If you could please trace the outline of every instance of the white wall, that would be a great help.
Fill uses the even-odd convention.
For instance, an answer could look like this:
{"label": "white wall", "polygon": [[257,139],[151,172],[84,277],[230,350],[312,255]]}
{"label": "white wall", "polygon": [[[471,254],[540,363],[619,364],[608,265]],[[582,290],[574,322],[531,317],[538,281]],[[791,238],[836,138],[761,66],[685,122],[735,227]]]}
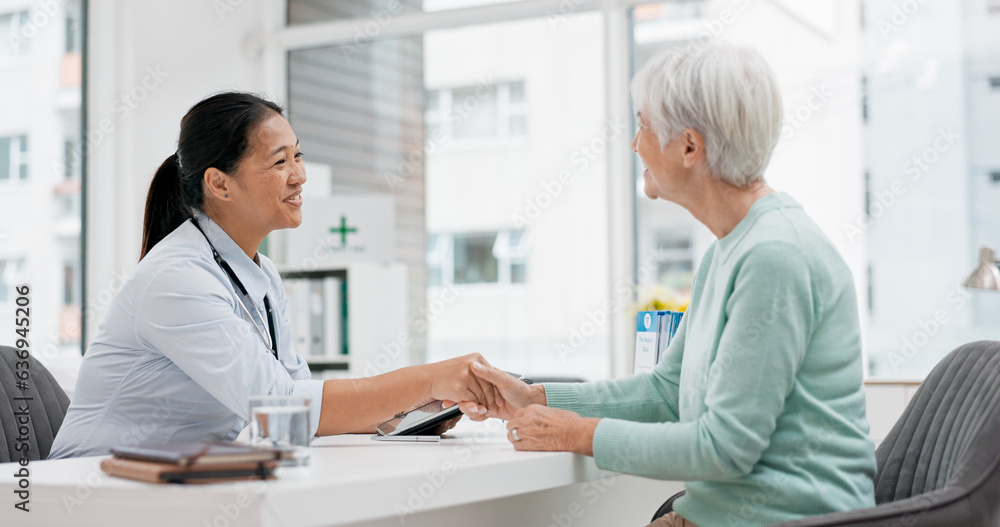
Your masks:
{"label": "white wall", "polygon": [[283,24],[283,1],[258,2],[175,0],[168,2],[136,2],[124,0],[94,0],[90,2],[88,74],[88,143],[90,147],[87,228],[87,282],[86,343],[92,340],[111,300],[137,262],[141,243],[141,230],[146,191],[155,169],[175,150],[180,120],[190,107],[209,94],[230,89],[261,91],[274,86],[274,81],[266,77],[263,59],[255,50],[262,47],[265,32]]}

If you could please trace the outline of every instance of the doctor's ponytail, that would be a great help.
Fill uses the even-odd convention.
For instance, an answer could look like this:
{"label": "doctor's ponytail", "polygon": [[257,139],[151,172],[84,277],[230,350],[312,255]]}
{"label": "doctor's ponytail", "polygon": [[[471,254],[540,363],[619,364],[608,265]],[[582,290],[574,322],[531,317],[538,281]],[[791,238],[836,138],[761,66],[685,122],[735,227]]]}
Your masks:
{"label": "doctor's ponytail", "polygon": [[187,206],[183,197],[178,154],[174,153],[163,162],[157,170],[152,180],[147,196],[145,207],[142,246],[140,258],[144,257],[153,246],[182,223],[193,215]]}
{"label": "doctor's ponytail", "polygon": [[192,216],[194,210],[202,210],[204,203],[203,179],[206,169],[214,168],[231,175],[237,175],[239,163],[250,150],[250,139],[257,126],[275,113],[281,115],[284,111],[277,104],[252,94],[239,92],[225,92],[207,98],[193,106],[182,119],[177,151],[162,163],[152,179],[146,200],[140,261],[160,241]]}

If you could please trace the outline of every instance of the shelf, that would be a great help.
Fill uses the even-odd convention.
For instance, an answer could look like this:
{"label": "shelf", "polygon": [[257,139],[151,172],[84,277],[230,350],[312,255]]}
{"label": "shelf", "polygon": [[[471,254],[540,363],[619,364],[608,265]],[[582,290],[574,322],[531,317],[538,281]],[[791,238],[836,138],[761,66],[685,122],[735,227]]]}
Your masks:
{"label": "shelf", "polygon": [[339,370],[344,371],[348,370],[350,365],[349,360],[346,358],[339,360],[312,360],[306,359],[311,371],[318,371]]}

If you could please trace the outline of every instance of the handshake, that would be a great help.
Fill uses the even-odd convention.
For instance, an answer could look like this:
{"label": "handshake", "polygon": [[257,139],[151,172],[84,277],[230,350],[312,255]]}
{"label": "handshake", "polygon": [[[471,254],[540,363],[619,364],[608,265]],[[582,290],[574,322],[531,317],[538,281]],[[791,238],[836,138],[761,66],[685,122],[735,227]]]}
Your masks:
{"label": "handshake", "polygon": [[426,366],[440,368],[444,371],[431,372],[433,376],[430,384],[432,397],[446,401],[457,402],[463,413],[476,422],[492,418],[507,420],[508,438],[518,450],[570,451],[592,456],[592,443],[594,430],[599,420],[595,418],[584,418],[574,412],[548,407],[544,386],[528,384],[510,374],[491,365],[480,354],[472,354]]}

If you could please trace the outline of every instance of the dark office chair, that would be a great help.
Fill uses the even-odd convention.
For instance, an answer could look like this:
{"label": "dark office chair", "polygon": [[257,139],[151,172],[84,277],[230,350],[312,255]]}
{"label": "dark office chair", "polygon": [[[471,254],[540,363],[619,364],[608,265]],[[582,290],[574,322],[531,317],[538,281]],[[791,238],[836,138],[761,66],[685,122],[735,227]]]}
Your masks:
{"label": "dark office chair", "polygon": [[[15,363],[22,360],[17,357],[15,348],[0,345],[0,387],[3,393],[0,399],[0,463],[20,460],[26,452],[15,449],[18,444],[18,408],[26,403],[28,407],[27,459],[35,461],[47,458],[54,439],[69,406],[69,399],[47,369],[33,357],[29,357],[27,389],[22,391],[18,386],[15,373],[24,369],[17,369]],[[32,398],[26,401],[19,401],[14,398],[23,396]]]}
{"label": "dark office chair", "polygon": [[[776,524],[771,527],[880,527],[900,525],[908,527],[957,527],[1000,526],[1000,402],[1000,342],[980,341],[960,346],[942,360],[922,384],[898,421],[876,452],[878,472],[874,480],[876,507],[847,512],[830,514]],[[669,499],[656,513],[655,519],[672,511],[672,503],[680,494]]]}

